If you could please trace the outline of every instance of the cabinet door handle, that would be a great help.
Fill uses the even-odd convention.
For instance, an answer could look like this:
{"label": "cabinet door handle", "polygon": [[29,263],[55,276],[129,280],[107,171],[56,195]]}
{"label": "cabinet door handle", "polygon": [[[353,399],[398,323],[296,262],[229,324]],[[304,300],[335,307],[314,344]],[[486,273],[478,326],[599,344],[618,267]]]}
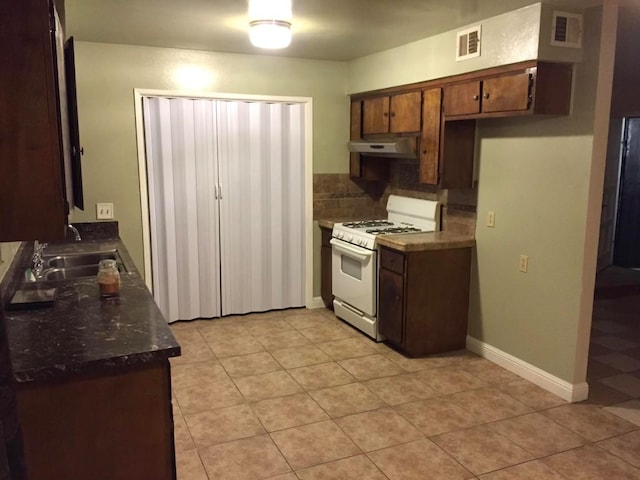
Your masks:
{"label": "cabinet door handle", "polygon": [[490,95],[489,95],[488,91],[487,93],[484,93],[483,97],[484,99],[488,99]]}
{"label": "cabinet door handle", "polygon": [[384,112],[383,115],[384,117],[388,117],[389,115],[389,113],[388,112]]}
{"label": "cabinet door handle", "polygon": [[480,98],[479,97],[476,93],[476,95],[473,95],[473,100],[476,101]]}
{"label": "cabinet door handle", "polygon": [[392,112],[391,115],[391,117],[395,117],[396,113],[395,115],[395,112]]}

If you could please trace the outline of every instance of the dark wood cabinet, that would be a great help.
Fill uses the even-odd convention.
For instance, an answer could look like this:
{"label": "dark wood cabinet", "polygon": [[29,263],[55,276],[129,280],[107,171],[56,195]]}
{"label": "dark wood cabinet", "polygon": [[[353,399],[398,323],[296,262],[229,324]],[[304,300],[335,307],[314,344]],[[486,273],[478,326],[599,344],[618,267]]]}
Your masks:
{"label": "dark wood cabinet", "polygon": [[413,91],[389,96],[366,98],[363,101],[362,136],[379,134],[396,133],[406,133],[419,132],[421,127],[421,91]]}
{"label": "dark wood cabinet", "polygon": [[[349,170],[351,178],[363,180],[369,182],[386,182],[389,178],[389,164],[388,160],[374,157],[368,157],[355,152],[351,152]],[[362,136],[363,100],[353,100],[351,106],[350,140],[359,140]]]}
{"label": "dark wood cabinet", "polygon": [[471,188],[473,181],[473,165],[475,142],[475,120],[462,120],[454,122],[446,122],[442,115],[442,88],[433,88],[424,91],[422,113],[423,119],[419,155],[419,178],[421,183],[437,185],[443,188]]}
{"label": "dark wood cabinet", "polygon": [[379,294],[378,320],[380,333],[392,344],[411,356],[420,356],[464,348],[466,344],[471,256],[471,247],[439,249],[413,252],[401,252],[382,246],[380,250]]}
{"label": "dark wood cabinet", "polygon": [[330,228],[320,226],[321,234],[321,297],[324,303],[327,308],[333,309],[332,278],[332,249],[330,243],[332,231]]}
{"label": "dark wood cabinet", "polygon": [[571,65],[545,62],[538,62],[533,66],[511,70],[502,68],[483,77],[453,83],[444,86],[443,114],[447,117],[470,117],[477,118],[497,116],[507,116],[529,114],[550,114],[565,115],[569,113],[570,103],[572,70]]}
{"label": "dark wood cabinet", "polygon": [[104,479],[115,480],[176,480],[169,361],[124,369],[113,373],[76,375],[66,380],[54,381],[36,381],[18,385],[17,392],[18,407],[24,440],[26,462],[30,480],[64,479],[69,480]]}
{"label": "dark wood cabinet", "polygon": [[0,40],[2,44],[2,67],[0,71],[0,143],[0,241],[25,240],[55,240],[64,238],[68,211],[65,187],[63,148],[63,128],[60,111],[67,106],[60,104],[60,74],[58,64],[64,54],[56,45],[56,16],[53,2],[45,0],[0,1]]}
{"label": "dark wood cabinet", "polygon": [[[473,186],[473,165],[476,119],[537,114],[568,115],[570,110],[572,75],[572,64],[533,61],[519,63],[451,77],[364,93],[352,97],[351,110],[351,140],[394,134],[408,136],[418,133],[419,177],[420,183],[434,185],[443,188],[469,188]],[[370,181],[385,182],[389,180],[390,160],[350,153],[350,177]]]}

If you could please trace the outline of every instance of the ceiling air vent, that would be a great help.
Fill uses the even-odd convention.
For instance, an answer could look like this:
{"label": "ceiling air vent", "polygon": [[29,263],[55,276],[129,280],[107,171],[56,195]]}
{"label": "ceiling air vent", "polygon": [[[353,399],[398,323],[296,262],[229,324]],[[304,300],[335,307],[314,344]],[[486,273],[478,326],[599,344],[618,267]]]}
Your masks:
{"label": "ceiling air vent", "polygon": [[459,61],[480,56],[481,30],[481,25],[478,25],[457,33],[457,40],[456,61]]}
{"label": "ceiling air vent", "polygon": [[551,45],[575,48],[580,48],[582,40],[582,30],[583,18],[581,14],[569,13],[556,11],[553,13]]}

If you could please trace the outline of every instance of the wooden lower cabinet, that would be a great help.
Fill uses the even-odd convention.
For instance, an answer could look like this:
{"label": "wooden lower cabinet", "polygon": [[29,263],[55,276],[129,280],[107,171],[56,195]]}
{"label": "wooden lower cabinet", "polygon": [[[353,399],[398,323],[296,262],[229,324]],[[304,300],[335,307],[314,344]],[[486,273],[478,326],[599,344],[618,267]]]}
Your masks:
{"label": "wooden lower cabinet", "polygon": [[17,395],[29,480],[65,479],[71,480],[175,480],[175,452],[173,436],[173,422],[170,387],[170,372],[169,361],[124,369],[112,374],[82,375],[64,381],[36,382],[19,385]]}
{"label": "wooden lower cabinet", "polygon": [[322,239],[321,246],[321,297],[324,303],[327,308],[333,309],[332,278],[332,249],[330,244],[332,229],[324,227],[320,227]]}
{"label": "wooden lower cabinet", "polygon": [[382,246],[380,250],[379,296],[378,320],[380,333],[392,344],[409,355],[415,357],[465,348],[467,331],[471,253],[471,247],[420,251],[416,252],[401,252]]}

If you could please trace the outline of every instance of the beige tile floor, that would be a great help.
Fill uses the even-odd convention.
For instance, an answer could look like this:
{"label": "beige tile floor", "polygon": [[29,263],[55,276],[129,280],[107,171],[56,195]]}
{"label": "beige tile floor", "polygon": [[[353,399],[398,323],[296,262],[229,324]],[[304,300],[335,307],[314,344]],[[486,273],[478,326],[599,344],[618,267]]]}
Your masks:
{"label": "beige tile floor", "polygon": [[483,479],[487,480],[640,479],[640,326],[636,322],[640,296],[597,300],[594,311],[592,355],[589,366],[590,400],[571,405],[511,373],[468,352],[461,351],[420,359],[408,359],[386,346],[371,341],[336,318],[327,310],[295,310],[174,324],[172,328],[182,346],[183,356],[172,360],[176,453],[179,480],[325,480],[425,480]]}

